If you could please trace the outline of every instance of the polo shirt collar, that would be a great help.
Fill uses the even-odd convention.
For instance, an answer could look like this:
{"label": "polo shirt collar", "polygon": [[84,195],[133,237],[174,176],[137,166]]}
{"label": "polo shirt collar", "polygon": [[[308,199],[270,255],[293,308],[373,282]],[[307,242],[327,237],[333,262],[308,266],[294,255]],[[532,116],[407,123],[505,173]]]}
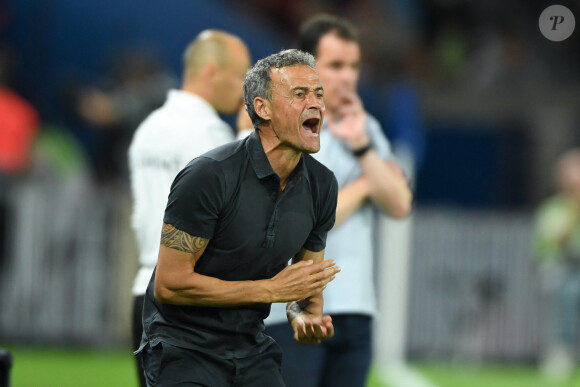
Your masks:
{"label": "polo shirt collar", "polygon": [[[258,132],[255,129],[247,138],[246,147],[251,163],[258,178],[262,179],[272,175],[276,175],[269,162],[262,145]],[[290,180],[293,180],[299,176],[303,176],[307,180],[309,180],[307,170],[304,161],[304,156],[303,154],[295,170],[294,177]]]}

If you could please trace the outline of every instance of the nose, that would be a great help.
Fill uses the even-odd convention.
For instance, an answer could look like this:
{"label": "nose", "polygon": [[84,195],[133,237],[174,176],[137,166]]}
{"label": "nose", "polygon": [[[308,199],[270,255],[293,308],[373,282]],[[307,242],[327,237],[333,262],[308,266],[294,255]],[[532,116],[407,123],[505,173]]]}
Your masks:
{"label": "nose", "polygon": [[308,94],[307,103],[307,108],[310,109],[315,109],[320,110],[324,109],[324,105],[323,98],[319,98],[315,92],[312,92]]}

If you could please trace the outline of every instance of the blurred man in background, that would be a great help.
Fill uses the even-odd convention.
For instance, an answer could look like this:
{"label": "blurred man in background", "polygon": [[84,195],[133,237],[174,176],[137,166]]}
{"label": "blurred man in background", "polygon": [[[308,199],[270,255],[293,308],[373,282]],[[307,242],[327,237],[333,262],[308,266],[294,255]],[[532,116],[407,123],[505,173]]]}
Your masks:
{"label": "blurred man in background", "polygon": [[356,89],[361,61],[360,46],[355,28],[346,20],[327,15],[319,15],[305,22],[300,30],[298,48],[316,56],[317,68],[325,93],[324,97],[327,113],[321,132],[321,151],[314,156],[335,173],[340,187],[336,212],[336,224],[328,236],[326,255],[341,264],[342,274],[325,291],[324,312],[332,315],[336,335],[319,346],[301,346],[289,336],[284,305],[273,304],[271,315],[266,321],[268,333],[280,344],[284,352],[283,375],[288,387],[343,386],[364,387],[371,361],[371,324],[375,309],[375,294],[373,282],[373,227],[375,208],[396,218],[407,217],[411,208],[412,195],[406,179],[391,154],[389,144],[377,120],[365,111]]}
{"label": "blurred man in background", "polygon": [[580,329],[580,149],[576,148],[568,151],[561,156],[557,163],[555,172],[558,192],[543,201],[536,212],[534,236],[534,247],[535,255],[539,262],[545,288],[552,303],[550,327],[550,335],[542,365],[545,375],[551,378],[565,379],[571,376],[576,368],[578,359],[576,351]]}
{"label": "blurred man in background", "polygon": [[[315,344],[332,337],[334,331],[330,316],[322,316],[323,302],[322,291],[340,270],[333,260],[324,261],[326,236],[334,223],[338,187],[333,173],[309,155],[320,150],[320,129],[324,115],[323,92],[312,55],[296,50],[286,50],[259,60],[247,73],[244,84],[244,103],[256,130],[243,140],[223,145],[191,161],[178,175],[172,185],[165,213],[157,265],[149,283],[145,297],[143,313],[144,333],[138,355],[142,357],[148,384],[163,386],[254,386],[283,387],[280,347],[264,331],[263,319],[268,315],[271,302],[287,302],[292,337],[300,343]],[[287,266],[288,256],[294,257],[294,264]]]}
{"label": "blurred man in background", "polygon": [[[134,350],[138,349],[142,333],[142,320],[143,298],[157,260],[164,211],[171,185],[178,172],[194,158],[209,150],[234,140],[234,130],[219,117],[218,113],[228,114],[235,113],[242,105],[242,84],[251,60],[246,44],[237,36],[219,30],[207,30],[200,33],[184,52],[183,62],[184,70],[181,90],[170,90],[165,104],[149,116],[137,129],[129,149],[129,164],[134,202],[133,225],[138,243],[140,267],[134,282],[133,340]],[[145,386],[143,370],[139,369],[140,385]]]}

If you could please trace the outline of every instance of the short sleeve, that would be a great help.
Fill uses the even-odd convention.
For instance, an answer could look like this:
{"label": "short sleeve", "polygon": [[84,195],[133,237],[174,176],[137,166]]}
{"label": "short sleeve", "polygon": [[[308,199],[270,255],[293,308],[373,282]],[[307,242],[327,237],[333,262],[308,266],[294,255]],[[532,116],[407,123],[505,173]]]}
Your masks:
{"label": "short sleeve", "polygon": [[336,178],[331,171],[329,181],[326,190],[321,190],[321,194],[317,199],[317,221],[304,246],[302,247],[315,252],[322,251],[326,246],[326,238],[328,233],[333,227],[335,222],[338,190],[338,184]]}
{"label": "short sleeve", "polygon": [[225,180],[217,161],[204,157],[200,157],[191,161],[176,177],[172,185],[169,195],[164,217],[164,222],[172,225],[176,228],[192,235],[209,239],[213,237],[216,224],[224,202]]}

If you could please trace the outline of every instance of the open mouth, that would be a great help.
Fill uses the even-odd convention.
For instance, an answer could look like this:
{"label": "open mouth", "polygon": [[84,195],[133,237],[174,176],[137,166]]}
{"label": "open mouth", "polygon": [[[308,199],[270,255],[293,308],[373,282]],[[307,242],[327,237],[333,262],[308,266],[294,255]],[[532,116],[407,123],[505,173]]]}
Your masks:
{"label": "open mouth", "polygon": [[302,124],[302,126],[306,131],[311,133],[314,135],[318,135],[319,131],[320,118],[314,117],[313,118],[309,118],[305,120]]}

